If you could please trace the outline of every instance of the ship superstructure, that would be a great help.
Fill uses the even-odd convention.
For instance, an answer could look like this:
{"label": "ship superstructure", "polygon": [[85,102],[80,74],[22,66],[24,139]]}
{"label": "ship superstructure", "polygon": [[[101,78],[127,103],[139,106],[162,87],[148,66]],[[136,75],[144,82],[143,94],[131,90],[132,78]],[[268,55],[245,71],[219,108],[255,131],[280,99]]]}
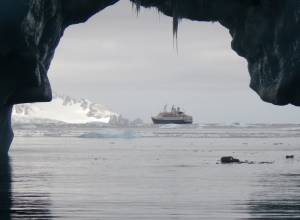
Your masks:
{"label": "ship superstructure", "polygon": [[192,124],[193,122],[193,117],[185,114],[184,111],[181,110],[180,107],[176,107],[173,105],[170,112],[167,109],[167,105],[165,105],[164,110],[161,112],[156,116],[152,117],[152,120],[154,124]]}

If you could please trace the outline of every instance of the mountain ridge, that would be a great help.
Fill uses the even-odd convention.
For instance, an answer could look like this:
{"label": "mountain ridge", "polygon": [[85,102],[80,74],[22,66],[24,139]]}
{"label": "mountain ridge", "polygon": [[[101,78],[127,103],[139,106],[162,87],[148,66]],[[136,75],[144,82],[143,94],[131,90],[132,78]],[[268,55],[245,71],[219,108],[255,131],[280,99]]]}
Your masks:
{"label": "mountain ridge", "polygon": [[46,103],[39,103],[23,104],[15,105],[13,111],[13,122],[18,123],[65,123],[74,124],[97,123],[102,123],[106,124],[111,123],[116,123],[122,116],[118,113],[114,112],[102,104],[94,103],[87,99],[81,98],[74,98],[70,96],[54,93],[52,102]]}

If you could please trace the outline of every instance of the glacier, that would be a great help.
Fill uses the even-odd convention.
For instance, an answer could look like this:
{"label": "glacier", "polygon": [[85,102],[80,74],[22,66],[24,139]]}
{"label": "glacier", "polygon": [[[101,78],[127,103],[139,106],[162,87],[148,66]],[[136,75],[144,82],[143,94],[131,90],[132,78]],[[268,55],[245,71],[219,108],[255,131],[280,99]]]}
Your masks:
{"label": "glacier", "polygon": [[94,123],[104,123],[106,124],[119,119],[121,115],[112,111],[108,108],[103,105],[95,103],[83,98],[79,99],[71,97],[66,95],[61,95],[54,92],[52,102],[40,103],[31,103],[15,105],[13,109],[13,123],[54,123],[52,122],[61,123],[77,124]]}

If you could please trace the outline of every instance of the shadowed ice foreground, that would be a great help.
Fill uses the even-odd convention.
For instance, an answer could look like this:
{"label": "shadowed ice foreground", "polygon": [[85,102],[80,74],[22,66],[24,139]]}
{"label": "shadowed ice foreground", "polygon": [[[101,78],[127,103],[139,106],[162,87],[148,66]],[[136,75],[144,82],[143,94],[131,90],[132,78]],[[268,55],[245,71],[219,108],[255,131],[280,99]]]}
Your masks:
{"label": "shadowed ice foreground", "polygon": [[[300,106],[300,78],[299,74],[300,64],[299,56],[300,50],[299,35],[300,5],[299,0],[164,0],[133,0],[138,8],[142,6],[149,7],[155,7],[166,15],[174,17],[173,27],[175,35],[181,18],[201,21],[211,21],[218,22],[228,29],[233,38],[232,47],[239,55],[247,59],[251,80],[250,86],[258,93],[263,100],[279,105],[293,104]],[[6,155],[12,138],[10,124],[10,114],[6,109],[11,105],[20,103],[50,101],[52,97],[51,89],[47,73],[56,48],[65,29],[70,25],[86,21],[91,16],[118,1],[119,0],[43,0],[13,1],[5,0],[0,2],[0,66],[1,70],[0,79],[0,132],[1,154]]]}
{"label": "shadowed ice foreground", "polygon": [[[132,132],[139,134],[134,137],[105,137],[101,136],[83,137],[58,136],[54,137],[41,136],[27,137],[26,133],[17,131],[11,159],[1,163],[0,188],[0,219],[93,219],[136,220],[145,219],[158,220],[239,219],[300,219],[300,205],[300,171],[299,128],[217,128],[158,128],[135,128]],[[242,160],[254,161],[254,164],[221,164],[219,158],[225,155],[231,155]],[[284,157],[288,154],[295,155],[294,159],[288,160]],[[81,129],[82,134],[90,130]],[[264,161],[273,163],[258,163]]]}

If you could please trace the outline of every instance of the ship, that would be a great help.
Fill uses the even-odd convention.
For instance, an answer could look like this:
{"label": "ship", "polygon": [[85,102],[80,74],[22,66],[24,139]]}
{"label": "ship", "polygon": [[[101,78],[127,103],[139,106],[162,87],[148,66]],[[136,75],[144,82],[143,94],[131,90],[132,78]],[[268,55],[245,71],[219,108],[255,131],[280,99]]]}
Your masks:
{"label": "ship", "polygon": [[154,124],[192,124],[193,122],[193,117],[185,114],[186,113],[179,108],[181,107],[176,107],[173,105],[170,112],[167,109],[167,105],[165,105],[164,110],[157,115],[152,117],[152,120]]}

